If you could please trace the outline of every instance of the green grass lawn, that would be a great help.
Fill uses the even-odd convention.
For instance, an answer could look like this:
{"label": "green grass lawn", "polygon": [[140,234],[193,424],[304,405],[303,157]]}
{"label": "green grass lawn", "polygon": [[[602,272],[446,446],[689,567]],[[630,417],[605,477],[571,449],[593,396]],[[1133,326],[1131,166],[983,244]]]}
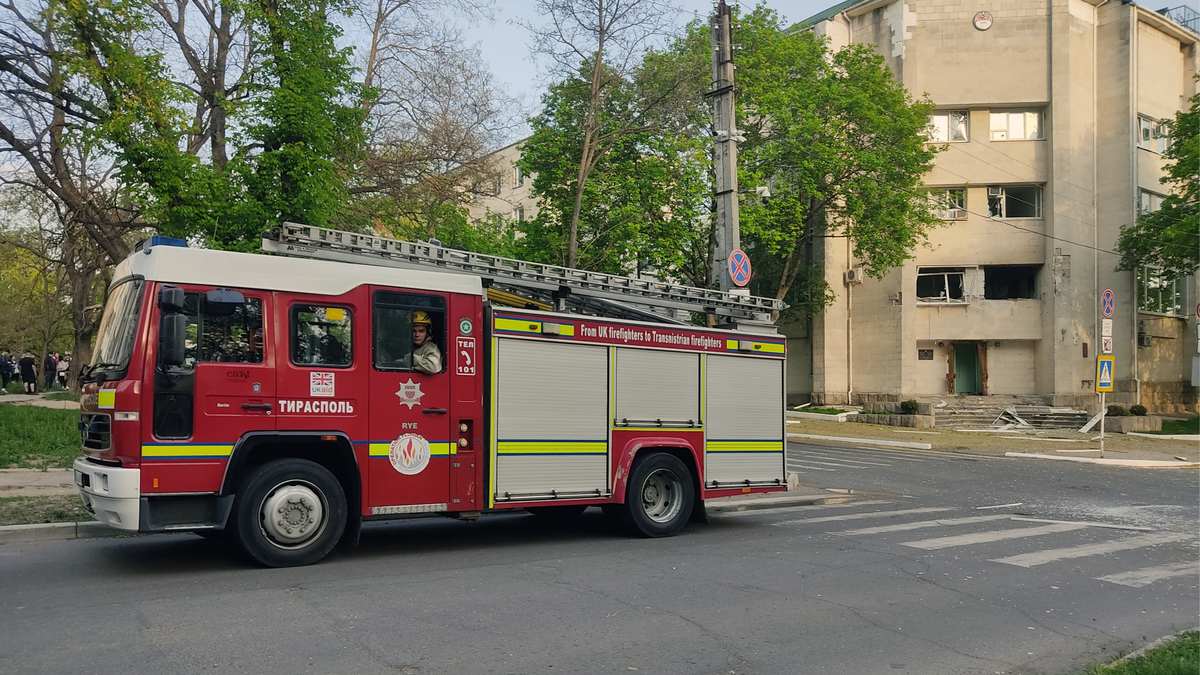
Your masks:
{"label": "green grass lawn", "polygon": [[1153,433],[1160,433],[1164,435],[1196,435],[1200,434],[1200,416],[1195,416],[1185,421],[1175,420],[1164,420],[1162,426],[1162,431]]}
{"label": "green grass lawn", "polygon": [[797,412],[805,412],[831,415],[835,415],[847,412],[847,410],[832,408],[805,408],[797,410]]}
{"label": "green grass lawn", "polygon": [[80,400],[80,396],[69,391],[59,390],[44,395],[42,399],[57,401],[73,401],[77,402]]}
{"label": "green grass lawn", "polygon": [[1200,633],[1194,631],[1180,635],[1176,640],[1152,650],[1140,657],[1126,662],[1109,665],[1094,665],[1085,670],[1082,675],[1196,675],[1200,670]]}
{"label": "green grass lawn", "polygon": [[81,454],[80,436],[77,427],[80,412],[73,410],[64,410],[6,404],[0,403],[0,468],[66,468],[71,466],[75,458]]}

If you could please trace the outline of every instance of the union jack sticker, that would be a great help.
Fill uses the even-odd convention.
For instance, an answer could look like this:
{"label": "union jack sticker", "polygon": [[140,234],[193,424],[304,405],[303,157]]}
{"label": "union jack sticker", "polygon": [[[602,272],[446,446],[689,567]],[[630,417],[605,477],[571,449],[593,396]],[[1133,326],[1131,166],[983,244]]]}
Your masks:
{"label": "union jack sticker", "polygon": [[335,397],[335,372],[310,372],[310,396],[315,397]]}

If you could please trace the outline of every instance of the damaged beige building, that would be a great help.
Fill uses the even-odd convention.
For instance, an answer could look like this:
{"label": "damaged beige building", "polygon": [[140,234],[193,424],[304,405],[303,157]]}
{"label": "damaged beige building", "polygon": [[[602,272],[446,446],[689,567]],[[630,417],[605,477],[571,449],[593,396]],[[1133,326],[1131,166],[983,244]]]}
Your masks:
{"label": "damaged beige building", "polygon": [[[1039,396],[1049,405],[1095,406],[1096,355],[1110,348],[1116,364],[1112,402],[1138,403],[1161,412],[1198,411],[1193,366],[1199,352],[1197,278],[1165,283],[1151,269],[1116,273],[1115,246],[1120,227],[1161,202],[1165,143],[1161,122],[1174,116],[1197,90],[1197,26],[1179,11],[1168,15],[1120,0],[869,0],[843,3],[804,22],[837,47],[853,42],[874,44],[894,74],[916,97],[926,93],[938,108],[933,120],[937,141],[947,144],[924,183],[946,198],[945,226],[933,232],[930,247],[880,281],[863,277],[844,239],[824,238],[815,253],[839,299],[806,326],[789,326],[789,399],[834,404],[952,394]],[[1106,289],[1115,299],[1110,324],[1100,303]]]}

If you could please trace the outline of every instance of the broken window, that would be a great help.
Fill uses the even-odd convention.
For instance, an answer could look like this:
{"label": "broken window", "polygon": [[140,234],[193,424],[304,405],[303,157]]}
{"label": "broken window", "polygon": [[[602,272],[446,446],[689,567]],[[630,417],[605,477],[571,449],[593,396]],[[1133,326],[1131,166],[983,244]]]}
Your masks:
{"label": "broken window", "polygon": [[984,298],[993,300],[1016,299],[1033,299],[1037,297],[1037,276],[1040,265],[1007,265],[1005,266],[984,266]]}
{"label": "broken window", "polygon": [[963,220],[967,218],[967,211],[966,190],[962,187],[953,189],[935,190],[929,191],[930,198],[935,215],[942,220]]}
{"label": "broken window", "polygon": [[1021,140],[1040,140],[1044,138],[1042,120],[1044,111],[1040,110],[1019,110],[991,111],[990,116],[990,137],[992,141]]}
{"label": "broken window", "polygon": [[1042,186],[988,186],[988,216],[992,218],[1042,218]]}
{"label": "broken window", "polygon": [[953,110],[951,111],[937,111],[932,114],[930,120],[930,141],[937,142],[965,142],[969,141],[968,126],[969,112],[965,110]]}
{"label": "broken window", "polygon": [[945,302],[949,303],[966,302],[964,291],[964,268],[918,268],[917,285],[917,302]]}

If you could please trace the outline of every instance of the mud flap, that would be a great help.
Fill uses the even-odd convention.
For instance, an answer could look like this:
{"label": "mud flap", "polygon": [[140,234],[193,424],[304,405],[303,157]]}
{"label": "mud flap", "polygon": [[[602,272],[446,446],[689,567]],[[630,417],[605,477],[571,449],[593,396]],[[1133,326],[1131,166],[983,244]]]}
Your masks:
{"label": "mud flap", "polygon": [[343,552],[347,552],[355,547],[359,544],[363,521],[361,515],[356,514],[352,514],[347,520],[346,526],[342,536],[338,543],[337,548]]}
{"label": "mud flap", "polygon": [[705,508],[705,502],[700,499],[695,499],[691,513],[689,517],[689,522],[708,524],[710,520]]}

